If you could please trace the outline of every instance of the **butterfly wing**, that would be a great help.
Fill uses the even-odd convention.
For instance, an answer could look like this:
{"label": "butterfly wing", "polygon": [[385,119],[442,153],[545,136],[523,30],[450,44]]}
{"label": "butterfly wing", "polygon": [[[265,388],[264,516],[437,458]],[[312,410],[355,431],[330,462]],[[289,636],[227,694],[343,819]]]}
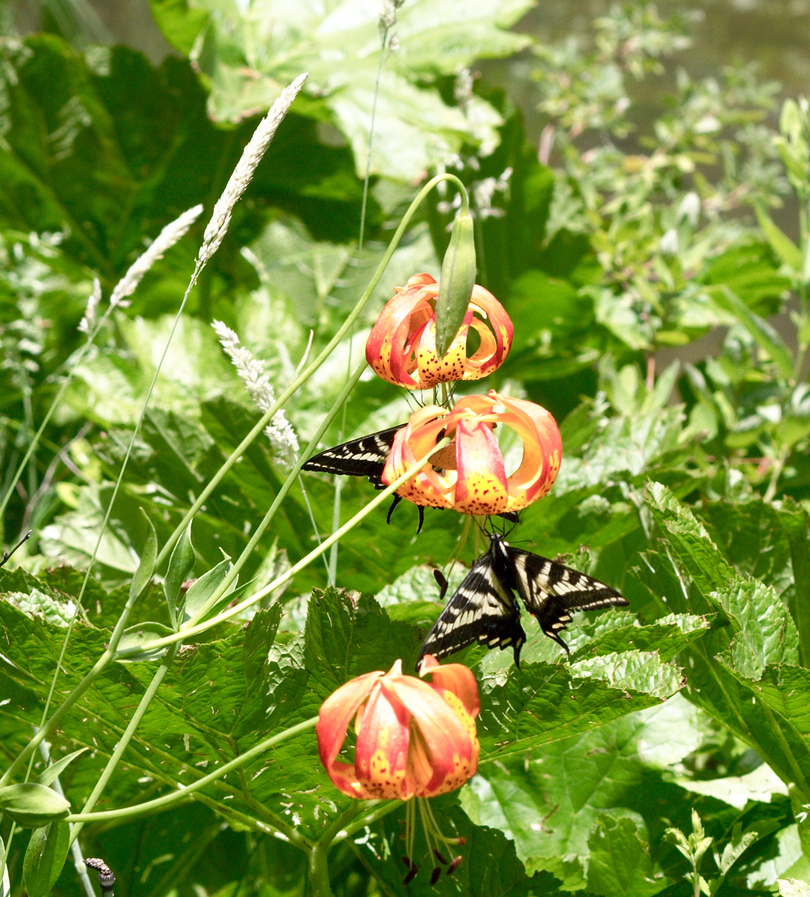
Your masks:
{"label": "butterfly wing", "polygon": [[313,456],[303,466],[303,470],[317,471],[341,475],[366,476],[376,489],[386,488],[381,479],[387,458],[391,450],[395,435],[406,424],[402,424],[395,427],[375,432],[328,449]]}
{"label": "butterfly wing", "polygon": [[[401,424],[394,427],[366,435],[323,451],[315,455],[304,463],[302,470],[330,473],[339,475],[366,476],[378,491],[386,487],[382,482],[382,474],[396,434],[407,424]],[[504,512],[497,516],[514,523],[518,522],[517,512]],[[388,515],[389,524],[391,515],[401,500],[400,496],[395,496]],[[417,534],[421,531],[424,517],[424,509],[419,505],[419,523]]]}
{"label": "butterfly wing", "polygon": [[504,550],[494,543],[490,549],[477,560],[429,632],[422,645],[417,665],[427,653],[440,659],[476,642],[490,649],[512,647],[518,667],[520,650],[527,637],[520,623],[520,612],[515,596],[509,587],[504,584],[504,563],[509,561]]}
{"label": "butterfly wing", "polygon": [[611,606],[617,607],[628,606],[628,601],[619,593],[605,584],[587,575],[536,554],[506,547],[511,564],[513,580],[510,584],[520,595],[528,610],[536,617],[544,634],[559,644],[570,654],[569,648],[558,634],[571,622],[572,611],[590,610]]}

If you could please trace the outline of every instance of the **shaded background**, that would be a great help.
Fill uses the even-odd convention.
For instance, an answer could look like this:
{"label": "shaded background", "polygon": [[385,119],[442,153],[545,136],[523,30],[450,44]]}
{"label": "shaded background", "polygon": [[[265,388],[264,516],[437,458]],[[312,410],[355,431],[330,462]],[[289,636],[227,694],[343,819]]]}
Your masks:
{"label": "shaded background", "polygon": [[[634,99],[639,103],[634,115],[643,117],[646,106],[657,106],[657,100],[670,89],[677,66],[686,67],[695,79],[710,76],[722,66],[758,61],[763,79],[779,80],[787,97],[810,93],[810,0],[696,0],[690,3],[662,1],[657,6],[663,18],[674,12],[694,11],[699,16],[692,34],[693,46],[665,63],[668,72],[660,78],[647,77]],[[38,30],[54,31],[78,47],[91,43],[122,43],[145,53],[155,65],[172,52],[156,25],[146,0],[6,0],[16,28],[23,34]],[[555,0],[541,3],[525,17],[515,30],[533,35],[540,40],[559,39],[567,35],[589,33],[591,20],[607,11],[615,2],[604,0]],[[540,121],[535,109],[538,94],[528,74],[533,64],[528,54],[512,60],[489,62],[481,67],[491,82],[501,85],[522,108],[530,137],[539,136]]]}

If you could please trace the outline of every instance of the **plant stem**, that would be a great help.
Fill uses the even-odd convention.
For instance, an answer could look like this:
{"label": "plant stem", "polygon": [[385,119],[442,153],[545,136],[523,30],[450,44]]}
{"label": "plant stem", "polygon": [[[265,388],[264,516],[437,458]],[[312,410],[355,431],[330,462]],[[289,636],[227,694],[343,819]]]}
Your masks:
{"label": "plant stem", "polygon": [[[92,813],[73,814],[66,817],[68,822],[87,822],[114,819],[118,822],[152,812],[158,809],[163,809],[174,804],[243,765],[247,762],[275,745],[315,727],[319,718],[313,717],[261,742],[238,757],[215,770],[197,781],[159,798],[136,805],[119,809]],[[302,836],[298,835],[292,843],[303,842]]]}
{"label": "plant stem", "polygon": [[309,876],[310,892],[313,897],[332,897],[332,893],[328,870],[327,857],[328,846],[318,842],[309,850]]}
{"label": "plant stem", "polygon": [[[162,658],[161,663],[152,680],[142,696],[138,706],[116,746],[85,804],[79,816],[84,816],[91,812],[93,807],[103,792],[106,785],[114,772],[123,753],[129,745],[135,732],[159,687],[174,660],[180,645],[174,645],[166,655]],[[72,825],[70,838],[71,844],[75,841],[85,824],[82,820]]]}
{"label": "plant stem", "polygon": [[452,181],[465,197],[467,193],[462,181],[455,175],[444,173],[434,177],[423,187],[404,215],[376,271],[360,299],[328,344],[313,361],[290,385],[278,398],[272,407],[266,412],[206,486],[180,522],[157,557],[156,566],[160,566],[172,550],[177,540],[216,486],[285,403],[314,373],[332,352],[360,314],[371,297],[391,258],[419,206],[432,188],[442,181]]}
{"label": "plant stem", "polygon": [[249,597],[202,623],[184,628],[178,633],[120,651],[118,657],[123,658],[131,655],[162,648],[203,632],[238,615],[264,597],[277,589],[324,552],[336,541],[376,508],[406,482],[415,476],[428,463],[435,452],[450,443],[448,439],[443,439],[412,467],[384,490],[349,521],[331,535],[315,549],[270,583]]}

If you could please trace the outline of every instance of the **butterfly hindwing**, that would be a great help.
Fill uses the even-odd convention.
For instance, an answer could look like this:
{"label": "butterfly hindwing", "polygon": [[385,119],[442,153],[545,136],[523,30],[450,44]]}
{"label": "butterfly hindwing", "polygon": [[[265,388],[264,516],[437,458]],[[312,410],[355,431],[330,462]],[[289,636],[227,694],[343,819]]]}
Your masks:
{"label": "butterfly hindwing", "polygon": [[382,474],[396,434],[406,424],[401,424],[395,427],[369,434],[326,450],[315,455],[304,464],[302,469],[342,475],[359,476],[366,476],[376,489],[386,488],[382,482]]}
{"label": "butterfly hindwing", "polygon": [[568,652],[568,647],[558,634],[571,622],[571,612],[596,609],[611,606],[628,606],[627,600],[616,591],[596,579],[540,555],[507,547],[514,578],[514,586],[527,608],[537,619],[543,632],[559,644]]}
{"label": "butterfly hindwing", "polygon": [[478,559],[429,632],[422,646],[419,659],[428,653],[439,659],[476,642],[489,648],[513,646],[517,667],[521,648],[526,639],[520,620],[519,606],[514,593],[518,593],[527,609],[538,621],[543,632],[568,652],[568,647],[559,635],[571,621],[571,612],[579,610],[590,610],[610,606],[628,606],[626,599],[604,583],[542,556],[510,547],[499,533],[493,533],[489,550]]}

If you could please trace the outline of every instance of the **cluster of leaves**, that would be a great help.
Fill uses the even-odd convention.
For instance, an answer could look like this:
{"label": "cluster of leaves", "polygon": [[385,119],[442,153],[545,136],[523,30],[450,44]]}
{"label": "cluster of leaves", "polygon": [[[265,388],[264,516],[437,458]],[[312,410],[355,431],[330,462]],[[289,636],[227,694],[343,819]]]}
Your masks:
{"label": "cluster of leaves", "polygon": [[[465,652],[482,689],[480,772],[463,790],[435,801],[440,822],[467,838],[462,866],[433,889],[418,875],[407,893],[534,894],[582,890],[594,895],[801,893],[810,881],[810,707],[807,519],[810,419],[806,379],[810,127],[806,102],[785,104],[777,136],[763,122],[774,92],[746,68],[700,85],[681,75],[674,107],[627,153],[629,78],[640,79],[684,43],[679,24],[660,20],[651,6],[615,10],[598,22],[593,46],[538,47],[547,165],[539,163],[516,114],[484,87],[452,105],[452,73],[478,56],[511,54],[529,42],[494,26],[514,23],[527,3],[410,2],[398,11],[399,52],[388,57],[378,99],[365,249],[355,247],[379,45],[378,27],[350,3],[325,14],[306,4],[253,3],[249,15],[211,0],[190,5],[152,0],[156,20],[183,58],[153,69],[136,52],[95,48],[81,55],[52,35],[4,42],[0,116],[3,396],[0,449],[9,480],[67,370],[73,378],[4,514],[6,542],[32,527],[19,567],[0,571],[2,747],[5,768],[21,755],[41,717],[56,668],[56,701],[81,694],[47,739],[71,807],[83,807],[159,669],[166,674],[95,809],[131,808],[201,782],[167,813],[125,812],[85,825],[83,854],[103,857],[117,874],[116,892],[160,895],[173,889],[305,894],[313,857],[328,850],[334,894],[402,894],[403,809],[358,806],[328,784],[308,729],[239,764],[250,749],[312,719],[324,698],[351,676],[413,660],[440,607],[428,565],[445,565],[469,531],[452,513],[428,512],[422,536],[405,507],[383,528],[379,508],[341,539],[334,589],[316,560],[261,603],[173,649],[143,656],[138,647],[275,580],[333,528],[333,485],[316,476],[291,491],[223,597],[215,597],[287,476],[262,443],[254,442],[214,489],[173,553],[162,552],[194,501],[258,418],[208,324],[214,316],[233,327],[282,390],[307,352],[323,348],[363,290],[422,172],[455,160],[478,200],[480,281],[501,299],[517,326],[513,353],[489,385],[545,404],[563,421],[565,460],[552,494],[524,514],[512,538],[593,573],[628,596],[632,611],[579,620],[571,627],[571,663],[533,626],[519,673],[507,653]],[[108,294],[143,242],[188,206],[217,197],[261,111],[305,68],[316,88],[288,115],[181,322],[127,466],[65,656],[61,645],[147,390],[192,266],[200,231],[171,250],[77,366],[78,324],[95,277]],[[359,356],[364,330],[394,286],[421,269],[437,272],[451,211],[439,196],[401,243],[360,326],[285,406],[303,439],[313,435]],[[8,851],[8,871],[33,894],[76,892],[72,867],[60,873],[68,823],[53,822],[49,853],[35,834],[24,864],[18,833]],[[354,389],[333,441],[402,422],[408,405],[372,379]],[[661,347],[684,345],[720,326],[728,328],[717,356],[655,369]],[[769,212],[789,187],[803,210],[795,241],[778,229]],[[0,793],[5,822],[37,823],[31,790]],[[95,670],[126,605],[133,625],[119,644],[130,660]],[[351,482],[340,490],[339,519],[346,520],[370,500],[369,484]],[[767,321],[792,296],[792,343]],[[55,781],[42,759],[33,767],[42,787]]]}

